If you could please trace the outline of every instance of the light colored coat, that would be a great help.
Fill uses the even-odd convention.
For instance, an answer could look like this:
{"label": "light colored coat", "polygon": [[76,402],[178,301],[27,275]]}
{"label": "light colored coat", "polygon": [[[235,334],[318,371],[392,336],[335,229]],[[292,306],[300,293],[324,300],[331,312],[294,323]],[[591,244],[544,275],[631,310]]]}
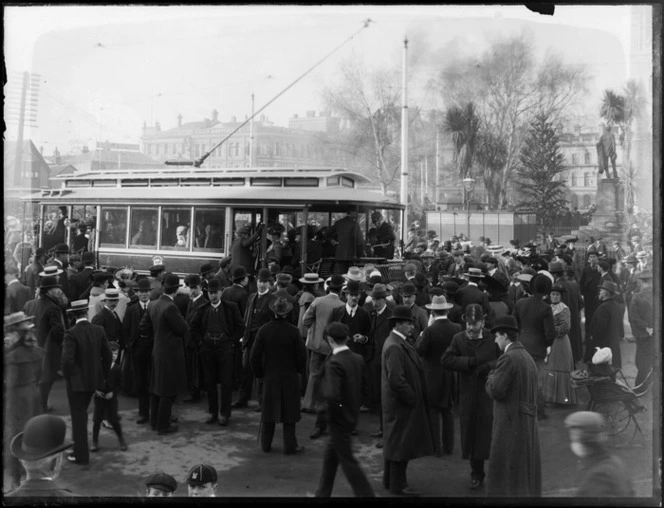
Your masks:
{"label": "light colored coat", "polygon": [[316,298],[311,304],[305,313],[303,319],[303,325],[308,328],[307,336],[305,344],[308,349],[315,352],[326,355],[332,351],[323,334],[325,327],[332,319],[333,310],[339,307],[343,307],[345,304],[336,293],[329,293],[328,295]]}

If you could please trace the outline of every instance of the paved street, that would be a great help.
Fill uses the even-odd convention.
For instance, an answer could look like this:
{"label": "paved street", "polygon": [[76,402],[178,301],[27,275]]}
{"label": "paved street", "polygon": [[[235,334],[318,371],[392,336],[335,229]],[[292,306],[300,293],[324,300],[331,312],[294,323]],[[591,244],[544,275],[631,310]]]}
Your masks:
{"label": "paved street", "polygon": [[[121,397],[120,404],[123,428],[129,445],[128,452],[120,452],[114,432],[102,428],[100,439],[101,451],[91,455],[91,466],[83,467],[65,463],[61,477],[74,491],[87,496],[140,496],[144,494],[144,478],[159,469],[171,474],[179,481],[177,495],[186,495],[186,487],[182,484],[190,467],[199,462],[208,462],[219,470],[219,495],[235,497],[298,497],[312,495],[316,488],[322,465],[322,455],[325,439],[312,440],[308,437],[314,427],[314,415],[304,414],[297,428],[298,442],[307,448],[300,456],[284,456],[280,428],[277,428],[272,453],[262,453],[256,441],[260,415],[252,408],[234,411],[228,428],[202,424],[207,416],[204,402],[192,405],[175,405],[175,411],[180,418],[180,432],[170,436],[159,436],[144,425],[136,425],[137,399]],[[550,418],[539,423],[542,455],[543,495],[549,497],[570,496],[573,492],[576,470],[576,459],[570,450],[567,435],[562,422],[572,408],[549,408]],[[411,462],[408,471],[409,483],[427,497],[475,497],[483,495],[468,490],[469,464],[461,460],[457,429],[454,456],[442,458],[428,457]],[[619,455],[626,461],[632,474],[638,495],[650,497],[652,489],[652,393],[641,398],[649,411],[636,416],[645,434],[636,436],[631,446],[618,450]],[[392,496],[381,485],[382,453],[368,433],[378,427],[377,415],[363,412],[355,445],[356,452],[377,494],[386,497]],[[70,423],[63,381],[59,380],[55,385],[51,400],[56,412]],[[623,342],[623,351],[629,361],[624,370],[629,382],[633,382],[634,368],[632,363],[634,344]],[[332,496],[352,496],[352,492],[343,475],[339,472]],[[587,400],[586,389],[578,391],[584,405]]]}

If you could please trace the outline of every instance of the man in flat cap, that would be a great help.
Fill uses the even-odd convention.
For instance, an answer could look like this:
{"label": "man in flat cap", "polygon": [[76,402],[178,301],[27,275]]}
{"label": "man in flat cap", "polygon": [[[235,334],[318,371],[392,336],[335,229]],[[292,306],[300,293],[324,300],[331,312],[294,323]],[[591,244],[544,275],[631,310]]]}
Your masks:
{"label": "man in flat cap", "polygon": [[565,420],[565,425],[569,430],[571,450],[581,459],[575,495],[579,497],[599,499],[600,498],[610,498],[633,497],[635,494],[628,470],[620,458],[608,452],[605,444],[608,439],[606,421],[601,414],[589,411],[580,411],[571,414]]}
{"label": "man in flat cap", "polygon": [[172,497],[177,488],[177,481],[170,475],[162,472],[158,472],[151,475],[147,478],[145,483],[146,487],[146,497]]}
{"label": "man in flat cap", "polygon": [[541,464],[537,417],[538,368],[531,356],[519,341],[519,330],[514,316],[500,316],[491,331],[495,336],[495,342],[503,353],[498,360],[494,369],[490,371],[485,387],[486,391],[493,400],[493,421],[487,492],[487,496],[522,497],[541,497]]}
{"label": "man in flat cap", "polygon": [[23,484],[6,497],[55,497],[59,498],[76,496],[73,492],[60,485],[57,480],[60,474],[62,466],[64,451],[72,447],[73,443],[66,441],[66,423],[62,418],[51,415],[41,415],[31,418],[25,425],[24,430],[13,438],[10,446],[12,454],[19,459],[26,472],[26,478]]}
{"label": "man in flat cap", "polygon": [[216,497],[217,481],[217,472],[215,468],[209,465],[204,464],[200,464],[193,467],[190,471],[187,478],[188,492],[188,497]]}
{"label": "man in flat cap", "polygon": [[609,347],[612,352],[612,365],[620,369],[622,365],[621,359],[620,338],[624,336],[624,332],[621,308],[617,300],[620,297],[618,287],[613,281],[605,280],[599,288],[599,297],[600,303],[593,315],[586,338],[586,349],[583,361],[590,362],[596,347]]}

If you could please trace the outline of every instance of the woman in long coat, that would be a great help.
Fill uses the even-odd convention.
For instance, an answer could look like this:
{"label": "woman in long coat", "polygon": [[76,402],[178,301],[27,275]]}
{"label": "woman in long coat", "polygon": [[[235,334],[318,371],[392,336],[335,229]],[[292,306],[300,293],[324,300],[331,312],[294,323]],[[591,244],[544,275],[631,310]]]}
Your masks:
{"label": "woman in long coat", "polygon": [[493,418],[493,402],[486,392],[484,387],[490,366],[494,365],[499,355],[499,350],[487,329],[483,328],[484,324],[482,307],[476,303],[467,306],[464,317],[468,329],[455,335],[451,344],[442,357],[443,368],[458,371],[458,405],[460,413],[460,426],[462,453],[462,459],[469,459],[471,467],[471,489],[480,488],[484,478],[484,461],[489,459]]}
{"label": "woman in long coat", "polygon": [[9,339],[11,345],[5,346],[4,383],[5,388],[4,459],[5,472],[9,474],[9,482],[5,483],[6,490],[12,490],[20,484],[21,467],[18,460],[9,451],[9,444],[12,438],[21,431],[29,419],[42,413],[41,408],[38,384],[41,376],[44,351],[38,347],[30,317],[26,317],[22,311],[5,317],[5,322],[13,323],[5,328],[5,340]]}
{"label": "woman in long coat", "polygon": [[283,423],[284,449],[287,454],[296,453],[298,449],[295,433],[295,425],[300,419],[300,375],[305,371],[306,357],[306,348],[297,327],[289,323],[289,315],[294,305],[281,296],[271,303],[271,308],[275,314],[275,319],[265,324],[259,329],[250,353],[250,364],[256,378],[263,379],[262,411],[261,416],[261,444],[264,451],[270,451],[276,423]]}

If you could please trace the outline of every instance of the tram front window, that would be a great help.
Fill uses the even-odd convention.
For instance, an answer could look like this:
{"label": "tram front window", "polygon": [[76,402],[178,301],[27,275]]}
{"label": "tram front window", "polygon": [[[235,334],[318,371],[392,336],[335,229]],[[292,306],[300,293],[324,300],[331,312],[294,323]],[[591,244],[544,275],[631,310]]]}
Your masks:
{"label": "tram front window", "polygon": [[122,248],[126,247],[127,208],[116,208],[102,207],[101,212],[100,246],[107,247],[118,247]]}
{"label": "tram front window", "polygon": [[157,209],[147,209],[133,208],[131,218],[131,235],[130,248],[152,247],[156,247],[156,243],[157,237],[156,233],[157,229]]}

